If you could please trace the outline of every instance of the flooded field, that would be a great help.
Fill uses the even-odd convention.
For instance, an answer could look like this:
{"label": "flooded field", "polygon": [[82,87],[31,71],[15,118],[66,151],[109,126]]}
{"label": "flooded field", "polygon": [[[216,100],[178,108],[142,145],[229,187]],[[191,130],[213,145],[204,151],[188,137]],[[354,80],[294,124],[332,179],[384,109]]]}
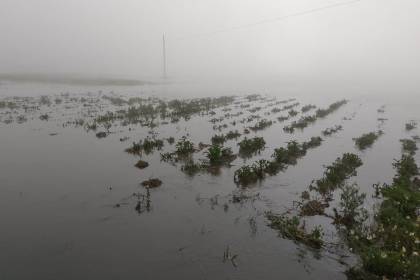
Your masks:
{"label": "flooded field", "polygon": [[[294,91],[237,92],[173,94],[171,87],[131,87],[68,89],[0,85],[0,265],[0,279],[327,279],[382,279],[382,275],[403,279],[419,279],[419,184],[414,166],[420,159],[415,149],[419,141],[419,100],[414,98],[392,100],[355,93],[305,94]],[[390,189],[403,182],[410,185],[410,189],[397,193],[405,198],[402,231],[386,222],[396,217],[382,201],[399,201]],[[395,247],[380,247],[392,239]],[[392,237],[379,234],[390,230],[395,233]],[[385,217],[382,224],[377,218]]]}

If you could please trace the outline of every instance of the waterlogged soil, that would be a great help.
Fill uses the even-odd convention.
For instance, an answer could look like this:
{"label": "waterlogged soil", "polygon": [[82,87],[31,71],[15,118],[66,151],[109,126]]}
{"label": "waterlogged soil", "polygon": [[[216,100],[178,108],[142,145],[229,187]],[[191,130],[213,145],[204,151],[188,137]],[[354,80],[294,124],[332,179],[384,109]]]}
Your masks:
{"label": "waterlogged soil", "polygon": [[[417,100],[390,100],[345,94],[317,95],[275,90],[253,97],[235,92],[227,94],[236,96],[231,103],[192,115],[186,120],[181,116],[177,122],[156,117],[152,125],[124,123],[122,119],[110,122],[111,126],[98,124],[96,131],[87,129],[99,115],[129,108],[123,101],[133,97],[154,97],[167,102],[176,98],[192,98],[171,92],[171,88],[151,87],[101,89],[95,88],[44,88],[38,85],[22,87],[2,84],[0,88],[0,101],[13,102],[0,110],[0,279],[181,279],[340,279],[346,279],[344,272],[358,260],[342,242],[330,220],[320,214],[306,218],[306,226],[322,225],[328,245],[318,251],[279,236],[278,232],[270,228],[265,215],[267,211],[280,214],[292,209],[313,180],[322,178],[324,169],[344,153],[356,153],[364,163],[347,182],[356,182],[367,195],[365,206],[369,212],[375,204],[373,183],[390,183],[395,173],[391,163],[401,155],[401,140],[420,134],[420,129],[406,130],[405,123],[419,120]],[[266,143],[265,148],[249,157],[237,157],[229,164],[191,176],[181,171],[184,160],[161,162],[161,153],[174,153],[179,140],[185,136],[196,148],[192,156],[195,162],[206,159],[205,149],[213,136],[237,130],[242,135],[223,144],[238,155],[238,143],[245,138],[263,137]],[[242,166],[251,164],[260,159],[270,160],[275,148],[284,147],[293,139],[301,143],[320,135],[323,140],[321,146],[311,149],[293,165],[254,184],[244,186],[234,183],[234,172]],[[291,134],[282,129],[304,116],[313,115],[318,108],[324,108],[344,98],[349,102],[325,117],[318,119],[303,130],[297,129]],[[164,140],[164,147],[149,153],[131,154],[124,150],[147,137]],[[356,147],[353,138],[379,129],[385,132],[370,147],[362,151]],[[290,109],[273,113],[273,109],[297,103],[293,109],[299,113],[282,122],[276,121],[279,116],[287,116]],[[244,129],[255,126],[262,119],[274,122],[269,126],[244,133]],[[151,179],[159,179],[162,183],[157,187],[150,188],[141,184]],[[343,129],[327,136],[322,135],[322,131],[340,125]],[[140,160],[148,162],[147,168],[139,169],[134,165]],[[310,104],[318,107],[302,113],[301,108]],[[203,97],[221,96],[201,93]],[[340,195],[337,191],[332,198],[337,200]],[[40,96],[48,96],[50,103]],[[241,121],[253,115],[250,121]],[[166,140],[175,137],[175,143]]]}

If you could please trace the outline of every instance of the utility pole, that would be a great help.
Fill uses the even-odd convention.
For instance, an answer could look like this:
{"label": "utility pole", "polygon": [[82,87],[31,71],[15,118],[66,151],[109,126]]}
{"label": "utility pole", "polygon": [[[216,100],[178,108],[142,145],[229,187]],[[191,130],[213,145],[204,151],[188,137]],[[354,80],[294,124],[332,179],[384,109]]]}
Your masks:
{"label": "utility pole", "polygon": [[166,49],[165,40],[165,36],[163,33],[163,42],[162,40],[163,46],[162,50],[163,52],[163,78],[165,79],[167,78],[166,65]]}

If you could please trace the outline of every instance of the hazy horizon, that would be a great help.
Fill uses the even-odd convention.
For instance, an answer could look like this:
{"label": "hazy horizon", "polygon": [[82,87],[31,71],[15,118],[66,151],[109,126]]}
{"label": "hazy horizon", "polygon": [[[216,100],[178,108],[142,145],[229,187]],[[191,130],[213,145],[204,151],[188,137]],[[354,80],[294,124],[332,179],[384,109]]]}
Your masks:
{"label": "hazy horizon", "polygon": [[87,76],[138,79],[159,79],[162,75],[162,34],[166,34],[168,76],[175,81],[195,80],[210,81],[254,82],[295,80],[325,82],[338,82],[392,86],[396,88],[401,85],[413,90],[420,75],[420,55],[417,49],[420,36],[420,2],[412,0],[397,1],[391,0],[383,1],[371,0],[359,1],[302,15],[296,15],[284,20],[281,17],[348,1],[310,1],[306,0],[264,1],[162,1],[59,1],[45,0],[41,1],[3,0],[0,15],[0,31],[3,38],[0,47],[0,73],[13,73]]}

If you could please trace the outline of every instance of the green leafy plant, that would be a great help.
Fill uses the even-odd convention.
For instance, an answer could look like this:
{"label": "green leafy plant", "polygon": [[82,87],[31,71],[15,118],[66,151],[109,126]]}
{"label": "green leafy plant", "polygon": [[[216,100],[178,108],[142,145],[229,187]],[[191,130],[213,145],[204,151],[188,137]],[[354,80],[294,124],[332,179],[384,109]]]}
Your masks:
{"label": "green leafy plant", "polygon": [[255,137],[250,139],[246,138],[242,140],[242,141],[238,143],[239,149],[239,153],[246,156],[256,153],[264,149],[266,144],[264,138],[260,137]]}
{"label": "green leafy plant", "polygon": [[357,138],[354,138],[355,143],[357,147],[361,150],[363,150],[367,148],[372,146],[375,141],[384,133],[381,130],[377,132],[372,132],[364,134],[361,136]]}
{"label": "green leafy plant", "polygon": [[322,239],[323,235],[322,228],[316,227],[309,232],[310,233],[306,232],[305,226],[297,216],[289,217],[285,215],[277,215],[270,212],[266,212],[266,218],[268,219],[270,227],[278,231],[278,232],[281,237],[302,243],[312,248],[316,249],[320,249],[324,243]]}

